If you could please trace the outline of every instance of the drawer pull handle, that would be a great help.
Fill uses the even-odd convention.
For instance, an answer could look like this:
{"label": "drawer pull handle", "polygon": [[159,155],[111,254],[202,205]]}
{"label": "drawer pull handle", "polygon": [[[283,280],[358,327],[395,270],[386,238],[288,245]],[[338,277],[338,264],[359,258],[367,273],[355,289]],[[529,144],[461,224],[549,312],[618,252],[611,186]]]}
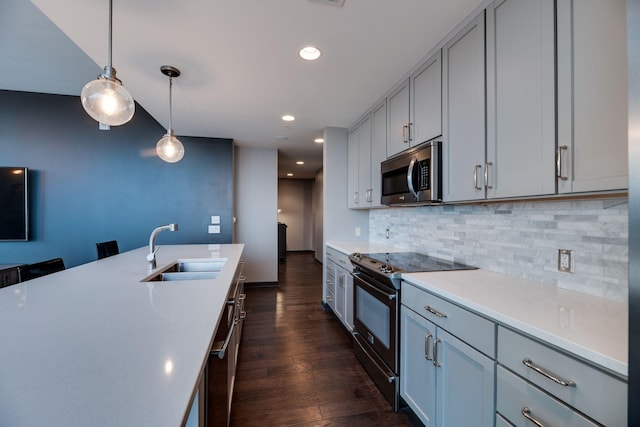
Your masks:
{"label": "drawer pull handle", "polygon": [[431,306],[428,305],[424,307],[425,310],[431,313],[440,318],[446,318],[447,316],[447,315],[438,311],[431,307]]}
{"label": "drawer pull handle", "polygon": [[542,375],[558,384],[563,386],[574,387],[577,385],[573,380],[566,380],[543,368],[536,364],[529,358],[525,358],[522,362],[524,365],[530,368],[536,372]]}
{"label": "drawer pull handle", "polygon": [[532,416],[531,415],[531,411],[528,407],[524,407],[521,411],[522,415],[528,420],[534,424],[538,427],[545,427],[543,424]]}

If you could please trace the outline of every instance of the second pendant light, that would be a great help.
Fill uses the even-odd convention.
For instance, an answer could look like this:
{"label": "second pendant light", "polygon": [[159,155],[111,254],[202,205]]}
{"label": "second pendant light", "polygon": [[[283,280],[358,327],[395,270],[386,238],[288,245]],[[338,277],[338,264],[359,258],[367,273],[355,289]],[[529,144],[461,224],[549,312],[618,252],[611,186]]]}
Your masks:
{"label": "second pendant light", "polygon": [[180,76],[180,71],[175,67],[167,65],[163,65],[160,69],[163,74],[169,77],[169,103],[170,123],[166,134],[156,143],[156,152],[161,159],[169,163],[174,163],[180,161],[184,155],[184,147],[180,140],[175,137],[172,124],[172,81],[174,77]]}

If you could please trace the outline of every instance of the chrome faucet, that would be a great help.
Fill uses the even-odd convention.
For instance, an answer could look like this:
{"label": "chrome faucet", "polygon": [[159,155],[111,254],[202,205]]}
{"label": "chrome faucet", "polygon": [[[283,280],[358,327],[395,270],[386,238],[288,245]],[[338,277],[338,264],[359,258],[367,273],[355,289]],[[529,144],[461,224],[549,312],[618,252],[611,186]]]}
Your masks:
{"label": "chrome faucet", "polygon": [[155,228],[152,232],[150,236],[149,243],[149,254],[147,255],[148,267],[150,271],[156,268],[156,263],[155,254],[157,250],[155,247],[155,241],[158,234],[163,231],[171,231],[173,232],[178,230],[178,224],[174,223]]}

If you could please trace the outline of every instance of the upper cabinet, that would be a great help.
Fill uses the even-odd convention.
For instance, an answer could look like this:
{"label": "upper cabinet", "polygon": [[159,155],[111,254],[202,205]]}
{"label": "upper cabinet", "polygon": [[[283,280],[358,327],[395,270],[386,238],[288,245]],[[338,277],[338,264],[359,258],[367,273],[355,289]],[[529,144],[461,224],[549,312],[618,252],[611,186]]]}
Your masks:
{"label": "upper cabinet", "polygon": [[442,78],[441,51],[431,57],[415,72],[394,89],[387,98],[388,120],[387,154],[389,157],[411,147],[441,135],[442,131],[442,90],[441,82]]}
{"label": "upper cabinet", "polygon": [[558,0],[558,186],[558,192],[563,193],[624,189],[628,189],[627,128],[627,103],[626,12],[624,0]]}
{"label": "upper cabinet", "polygon": [[372,128],[371,151],[371,207],[382,207],[381,200],[382,187],[381,168],[381,164],[387,157],[387,101],[383,101],[374,108],[372,114]]}
{"label": "upper cabinet", "polygon": [[[369,113],[366,131],[360,123],[353,132],[360,142],[354,152],[369,160],[352,161],[363,171],[353,189],[351,207],[380,207],[380,162],[408,148],[442,135],[443,143],[443,202],[555,196],[563,194],[624,191],[628,188],[626,14],[625,0],[496,0],[475,17],[469,17],[456,33],[448,36],[428,59],[390,91],[384,100]],[[381,122],[386,110],[386,123]]]}
{"label": "upper cabinet", "polygon": [[455,36],[442,50],[443,124],[443,201],[461,201],[483,199],[486,193],[484,184],[485,150],[485,16],[484,11]]}
{"label": "upper cabinet", "polygon": [[411,145],[416,145],[439,136],[442,134],[442,71],[441,50],[439,50],[414,73],[410,76],[410,110],[409,133],[410,141]]}
{"label": "upper cabinet", "polygon": [[487,8],[487,155],[484,174],[488,198],[520,197],[552,194],[556,193],[555,174],[555,79],[554,0],[505,0],[495,2]]}
{"label": "upper cabinet", "polygon": [[378,105],[357,124],[349,133],[348,148],[348,192],[349,196],[348,207],[353,209],[364,208],[381,207],[381,181],[380,162],[386,158],[386,146],[387,130],[386,122],[387,118],[386,101]]}
{"label": "upper cabinet", "polygon": [[359,207],[359,168],[358,170],[360,137],[361,131],[359,124],[349,132],[348,139],[347,158],[348,156],[348,173],[347,178],[348,208],[355,208]]}

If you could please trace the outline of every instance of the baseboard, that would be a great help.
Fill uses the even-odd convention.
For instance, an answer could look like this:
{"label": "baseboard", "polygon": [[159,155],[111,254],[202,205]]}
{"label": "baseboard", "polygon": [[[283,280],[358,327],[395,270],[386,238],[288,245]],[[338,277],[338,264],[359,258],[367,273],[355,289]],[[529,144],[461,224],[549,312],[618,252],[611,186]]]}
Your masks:
{"label": "baseboard", "polygon": [[277,281],[275,282],[245,282],[245,287],[249,288],[270,287],[278,287],[278,283]]}

